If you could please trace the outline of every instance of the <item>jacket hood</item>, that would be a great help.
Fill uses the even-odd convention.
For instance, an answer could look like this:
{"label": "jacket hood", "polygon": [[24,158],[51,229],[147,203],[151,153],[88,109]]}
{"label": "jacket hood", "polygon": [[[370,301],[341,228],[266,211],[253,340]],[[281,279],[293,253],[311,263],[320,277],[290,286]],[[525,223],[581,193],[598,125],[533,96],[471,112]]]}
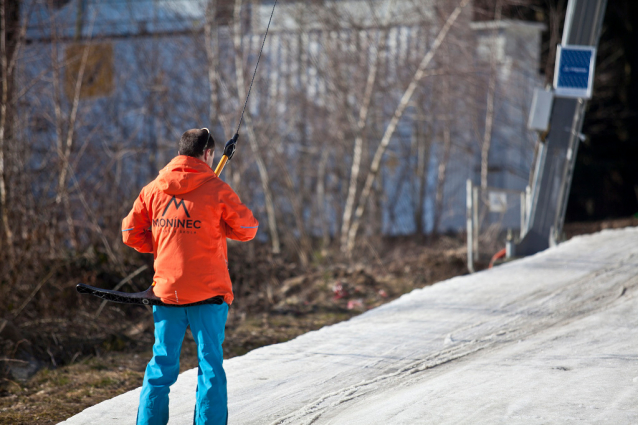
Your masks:
{"label": "jacket hood", "polygon": [[156,181],[158,188],[169,195],[176,195],[191,192],[216,176],[213,170],[203,161],[199,159],[184,155],[178,155],[165,167],[160,171]]}

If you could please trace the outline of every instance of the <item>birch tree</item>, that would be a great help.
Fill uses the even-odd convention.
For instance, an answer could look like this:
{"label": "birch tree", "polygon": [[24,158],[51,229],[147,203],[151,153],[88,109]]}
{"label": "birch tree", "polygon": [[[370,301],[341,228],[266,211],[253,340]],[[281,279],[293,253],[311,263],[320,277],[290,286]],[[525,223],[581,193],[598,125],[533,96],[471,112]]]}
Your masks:
{"label": "birch tree", "polygon": [[381,161],[401,118],[421,80],[428,74],[427,69],[435,54],[447,35],[450,29],[462,11],[468,4],[470,0],[461,0],[443,25],[429,50],[423,58],[417,70],[404,93],[386,129],[374,155],[358,204],[353,222],[348,231],[348,239],[346,249],[347,254],[351,254],[354,248],[356,237],[366,205],[372,189],[373,184],[380,169]]}
{"label": "birch tree", "polygon": [[376,13],[372,11],[379,30],[379,40],[376,45],[372,50],[372,56],[369,61],[368,75],[355,129],[355,136],[351,170],[347,197],[342,220],[341,235],[341,251],[347,252],[348,235],[348,231],[350,227],[357,189],[363,149],[363,134],[365,130],[366,123],[377,76],[377,72],[379,64],[379,52],[385,50],[386,46],[387,35],[384,29],[387,25],[391,15],[390,12],[395,0],[389,0],[382,23],[376,17]]}

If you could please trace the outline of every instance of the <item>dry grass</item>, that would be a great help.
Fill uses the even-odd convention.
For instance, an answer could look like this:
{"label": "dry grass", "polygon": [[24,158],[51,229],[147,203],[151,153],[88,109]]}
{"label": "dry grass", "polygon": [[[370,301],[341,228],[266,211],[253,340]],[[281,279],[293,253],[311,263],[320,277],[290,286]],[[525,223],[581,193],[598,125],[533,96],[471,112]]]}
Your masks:
{"label": "dry grass", "polygon": [[47,368],[40,370],[31,380],[24,384],[11,381],[5,386],[3,395],[0,399],[0,424],[55,424],[90,406],[139,386],[143,377],[144,363],[141,355],[128,355],[119,353],[100,358],[91,358],[75,364],[52,370]]}
{"label": "dry grass", "polygon": [[[0,398],[0,424],[44,424],[55,424],[68,418],[93,405],[139,387],[142,383],[145,367],[152,354],[150,347],[147,351],[137,352],[119,352],[109,353],[99,357],[94,356],[73,364],[53,369],[46,368],[41,370],[26,383],[21,383],[5,380]],[[239,326],[227,330],[227,336],[224,344],[225,358],[237,356],[262,346],[286,341],[309,331],[347,319],[357,313],[313,313],[298,317],[291,315],[262,315],[245,318]],[[181,372],[197,367],[196,346],[189,332],[184,341],[180,362]]]}

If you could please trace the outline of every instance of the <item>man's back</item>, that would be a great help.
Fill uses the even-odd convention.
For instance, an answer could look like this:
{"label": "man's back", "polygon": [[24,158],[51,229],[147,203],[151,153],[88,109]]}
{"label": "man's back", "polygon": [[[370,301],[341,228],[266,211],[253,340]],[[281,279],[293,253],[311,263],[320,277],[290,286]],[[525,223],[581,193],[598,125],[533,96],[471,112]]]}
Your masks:
{"label": "man's back", "polygon": [[180,154],[170,162],[153,182],[143,188],[130,213],[123,221],[123,242],[141,252],[153,252],[155,261],[154,293],[167,304],[188,304],[221,295],[227,304],[231,304],[233,299],[232,286],[228,272],[226,238],[246,241],[254,238],[259,224],[251,212],[228,185],[216,176],[210,167],[199,159]]}

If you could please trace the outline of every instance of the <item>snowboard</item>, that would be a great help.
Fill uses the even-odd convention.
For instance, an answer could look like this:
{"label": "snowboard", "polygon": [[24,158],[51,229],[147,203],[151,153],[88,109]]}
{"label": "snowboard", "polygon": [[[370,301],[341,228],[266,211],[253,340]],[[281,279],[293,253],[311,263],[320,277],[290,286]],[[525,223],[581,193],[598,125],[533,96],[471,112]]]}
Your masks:
{"label": "snowboard", "polygon": [[207,304],[221,304],[225,301],[222,296],[218,296],[194,303],[186,304],[169,304],[162,302],[161,298],[157,297],[153,292],[153,286],[144,291],[135,293],[130,293],[99,288],[80,283],[75,287],[79,293],[92,295],[107,301],[126,304],[151,305],[174,307],[186,307]]}

